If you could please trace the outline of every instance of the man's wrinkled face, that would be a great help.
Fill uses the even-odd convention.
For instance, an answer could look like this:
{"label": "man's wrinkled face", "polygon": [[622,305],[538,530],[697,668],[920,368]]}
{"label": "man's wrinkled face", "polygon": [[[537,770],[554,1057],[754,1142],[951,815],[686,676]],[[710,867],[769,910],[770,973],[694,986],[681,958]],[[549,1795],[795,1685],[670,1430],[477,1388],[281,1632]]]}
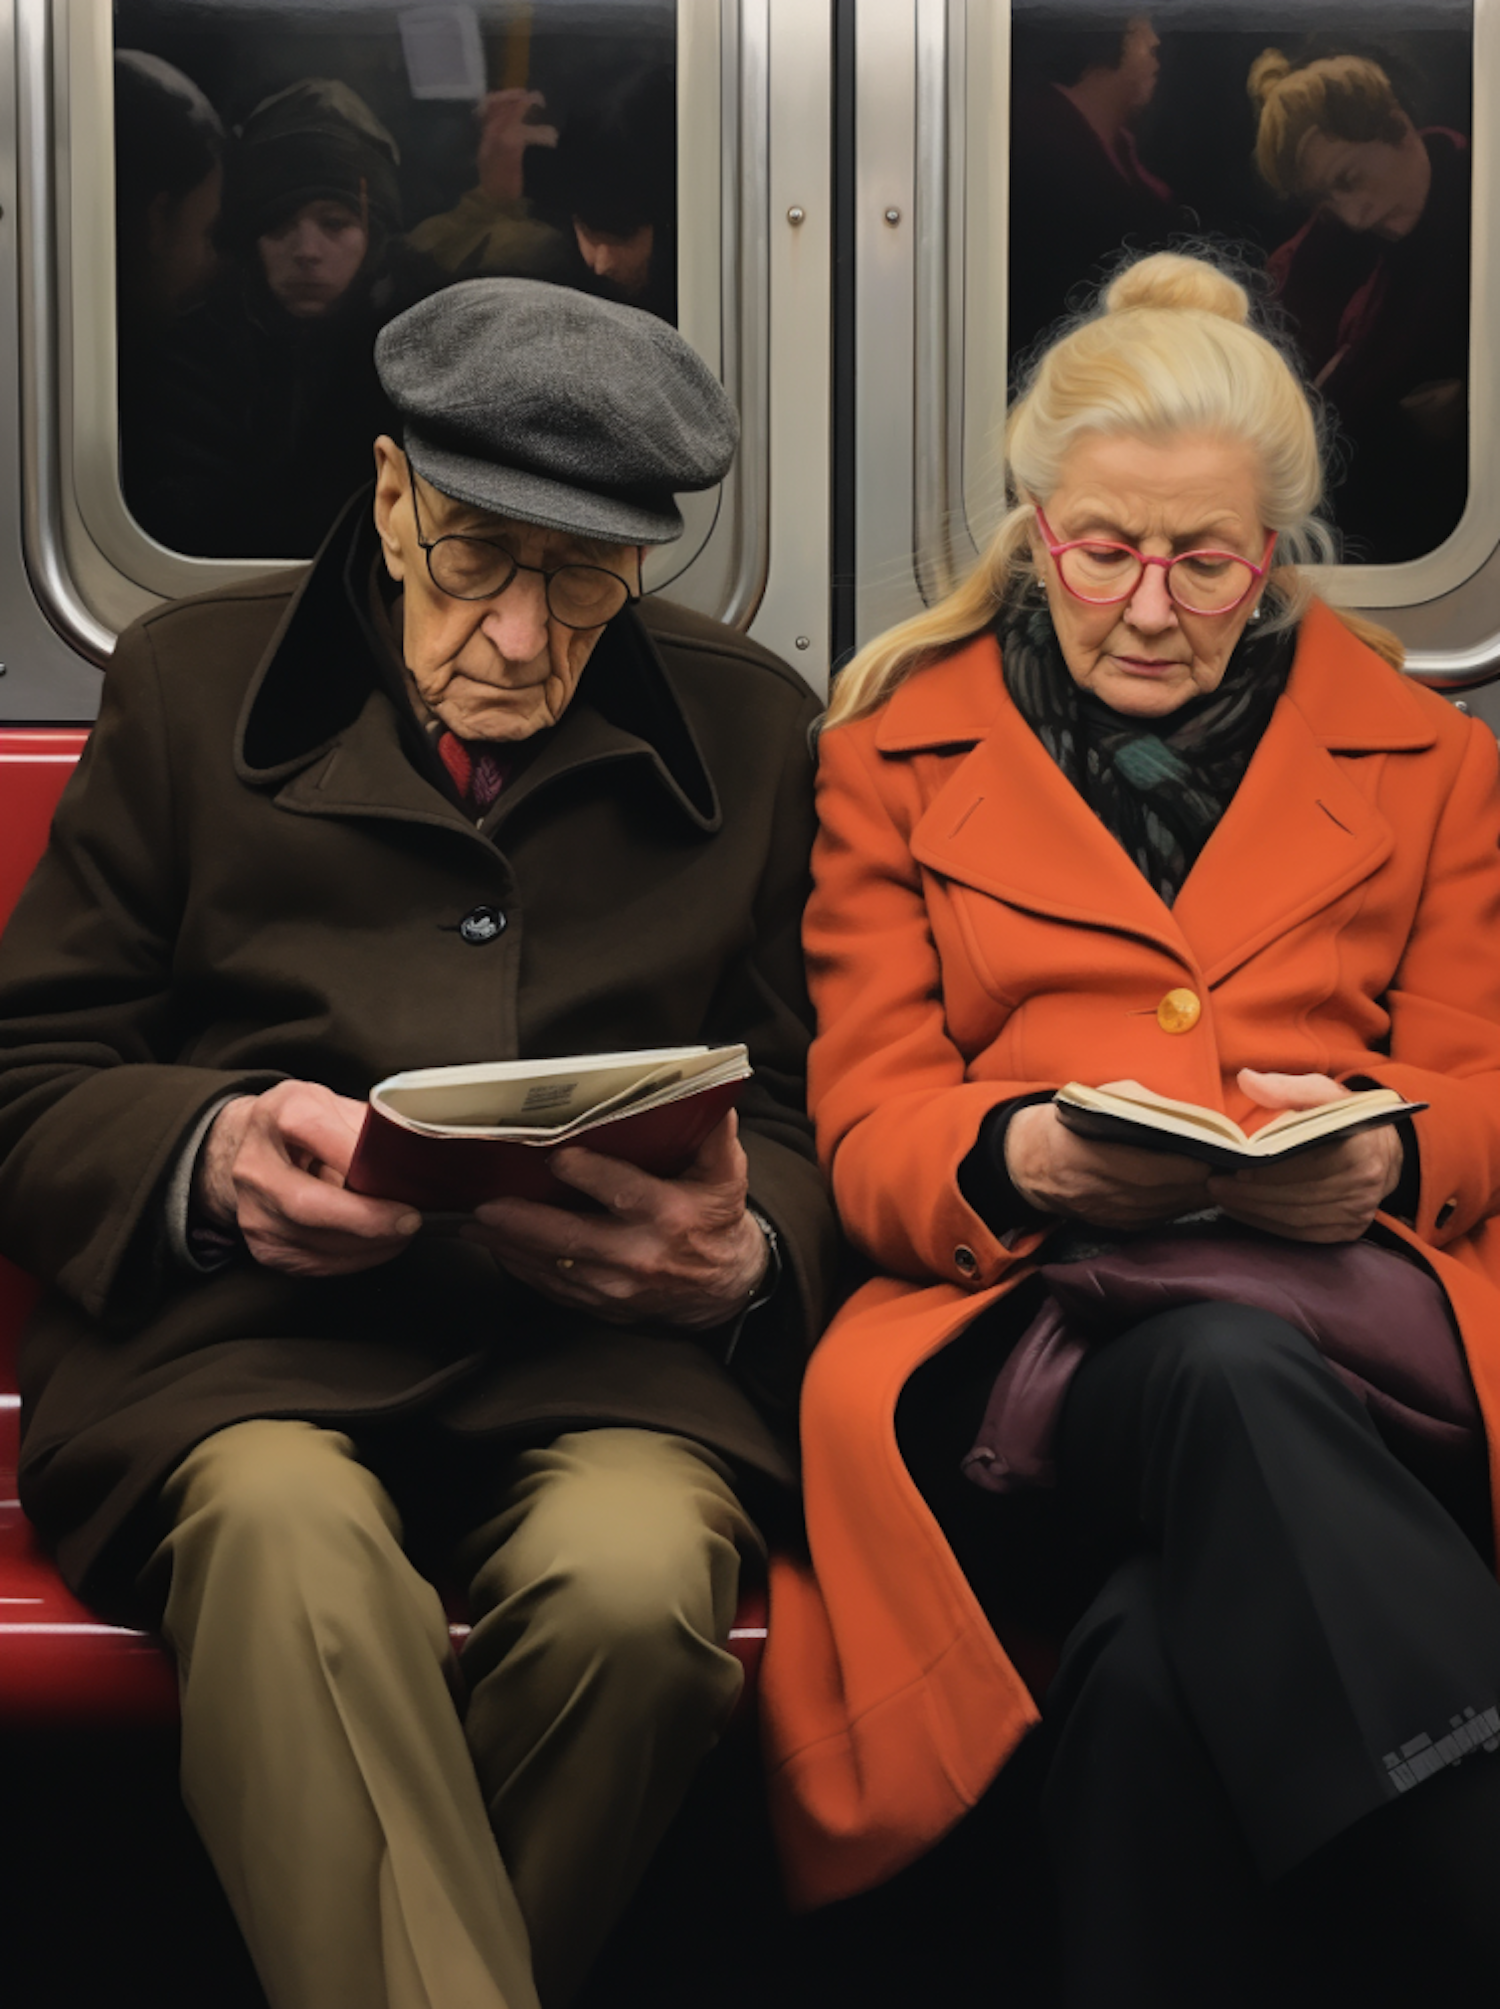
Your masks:
{"label": "man's wrinkled face", "polygon": [[376,442],[376,522],[390,576],[403,587],[403,655],[422,699],[449,729],[463,738],[518,742],[559,722],[604,628],[571,629],[550,616],[543,577],[533,571],[519,571],[504,590],[484,600],[455,599],[434,584],[420,540],[410,482],[419,484],[420,537],[429,543],[443,535],[496,539],[523,565],[550,568],[576,563],[605,567],[633,585],[638,578],[639,547],[609,545],[496,517],[446,496],[412,472],[395,441],[384,436]]}

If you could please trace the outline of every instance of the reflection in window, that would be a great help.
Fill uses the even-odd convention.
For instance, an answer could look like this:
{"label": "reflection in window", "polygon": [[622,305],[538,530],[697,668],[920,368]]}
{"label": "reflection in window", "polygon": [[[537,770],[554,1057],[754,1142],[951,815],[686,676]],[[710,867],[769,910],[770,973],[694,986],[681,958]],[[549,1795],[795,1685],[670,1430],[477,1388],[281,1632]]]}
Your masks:
{"label": "reflection in window", "polygon": [[1455,529],[1467,500],[1473,6],[1434,0],[1427,27],[1370,36],[1370,11],[1309,0],[1278,10],[1241,7],[1170,0],[1156,9],[1017,0],[1014,31],[1010,224],[1010,346],[1012,370],[1124,255],[1206,236],[1262,272],[1262,292],[1327,405],[1336,441],[1332,510],[1351,562],[1400,562],[1428,553]]}
{"label": "reflection in window", "polygon": [[118,0],[115,73],[121,481],[131,513],[162,544],[195,556],[300,557],[313,553],[347,499],[370,478],[372,440],[391,425],[372,362],[373,338],[389,318],[441,286],[475,276],[524,276],[577,287],[676,319],[676,13],[674,0],[644,0],[628,9],[628,32],[607,31],[608,13],[561,0],[524,5],[341,8],[244,0]]}

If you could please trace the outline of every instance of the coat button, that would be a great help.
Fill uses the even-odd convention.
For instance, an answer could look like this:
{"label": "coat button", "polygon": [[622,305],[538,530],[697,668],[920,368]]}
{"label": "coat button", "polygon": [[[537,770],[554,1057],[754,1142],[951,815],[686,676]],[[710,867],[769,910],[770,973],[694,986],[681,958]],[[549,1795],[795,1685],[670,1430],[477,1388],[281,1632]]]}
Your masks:
{"label": "coat button", "polygon": [[481,945],[495,939],[504,932],[507,922],[504,912],[494,907],[481,906],[476,908],[459,923],[458,930],[463,940],[472,945]]}
{"label": "coat button", "polygon": [[1199,998],[1190,990],[1180,988],[1169,991],[1162,999],[1156,1009],[1157,1022],[1163,1031],[1169,1034],[1180,1034],[1190,1031],[1201,1018],[1202,1007]]}
{"label": "coat button", "polygon": [[977,1272],[979,1265],[975,1253],[965,1245],[959,1245],[954,1252],[954,1262],[959,1271],[966,1276],[972,1276]]}

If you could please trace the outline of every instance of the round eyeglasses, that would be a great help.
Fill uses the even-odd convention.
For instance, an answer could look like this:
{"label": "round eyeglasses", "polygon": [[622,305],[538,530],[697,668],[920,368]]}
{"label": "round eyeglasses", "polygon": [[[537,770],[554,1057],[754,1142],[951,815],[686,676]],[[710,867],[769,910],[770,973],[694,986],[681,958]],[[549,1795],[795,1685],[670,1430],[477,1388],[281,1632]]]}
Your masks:
{"label": "round eyeglasses", "polygon": [[1064,588],[1075,598],[1088,604],[1103,606],[1123,604],[1135,594],[1148,566],[1162,569],[1170,600],[1182,611],[1205,615],[1224,615],[1235,611],[1267,576],[1276,533],[1270,533],[1259,565],[1237,553],[1211,548],[1188,551],[1171,558],[1149,557],[1127,543],[1094,538],[1058,541],[1039,505],[1035,515]]}
{"label": "round eyeglasses", "polygon": [[585,563],[569,563],[556,567],[532,566],[521,561],[498,539],[451,533],[430,540],[423,536],[415,475],[408,464],[417,540],[433,583],[447,596],[466,601],[489,600],[502,594],[521,571],[541,576],[549,615],[565,628],[585,630],[605,625],[628,604],[642,596],[625,578],[606,567]]}

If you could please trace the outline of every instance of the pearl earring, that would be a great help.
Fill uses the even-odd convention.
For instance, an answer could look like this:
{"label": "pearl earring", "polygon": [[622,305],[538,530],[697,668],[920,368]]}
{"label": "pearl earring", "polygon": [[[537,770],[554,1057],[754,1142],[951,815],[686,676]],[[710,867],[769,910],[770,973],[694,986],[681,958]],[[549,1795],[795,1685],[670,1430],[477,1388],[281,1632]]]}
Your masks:
{"label": "pearl earring", "polygon": [[1251,611],[1249,618],[1250,622],[1259,622],[1262,617],[1262,607],[1258,600]]}

